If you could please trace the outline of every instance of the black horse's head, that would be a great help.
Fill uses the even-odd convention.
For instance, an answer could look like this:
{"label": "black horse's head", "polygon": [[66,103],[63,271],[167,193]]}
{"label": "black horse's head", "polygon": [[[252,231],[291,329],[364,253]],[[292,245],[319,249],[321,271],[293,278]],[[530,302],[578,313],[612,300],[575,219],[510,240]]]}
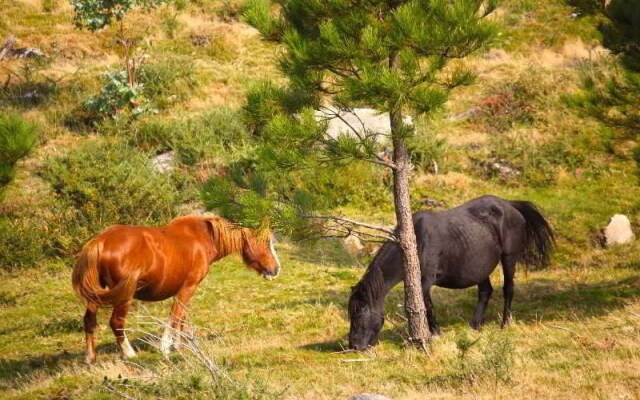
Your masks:
{"label": "black horse's head", "polygon": [[375,300],[381,295],[382,281],[382,275],[377,268],[374,272],[370,269],[359,283],[353,287],[348,309],[350,322],[349,343],[349,348],[361,351],[377,344],[379,332],[380,332],[384,323],[383,307],[383,303]]}

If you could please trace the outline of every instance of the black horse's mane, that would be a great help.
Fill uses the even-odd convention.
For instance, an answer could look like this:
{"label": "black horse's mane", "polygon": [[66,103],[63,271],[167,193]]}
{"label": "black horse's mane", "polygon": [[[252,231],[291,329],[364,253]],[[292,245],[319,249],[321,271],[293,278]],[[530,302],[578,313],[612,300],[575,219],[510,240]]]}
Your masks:
{"label": "black horse's mane", "polygon": [[387,250],[390,243],[385,243],[380,249],[370,264],[361,280],[356,285],[352,287],[352,293],[349,302],[348,314],[350,318],[360,312],[362,308],[368,305],[372,305],[383,290],[384,284],[384,278],[379,264],[382,256]]}

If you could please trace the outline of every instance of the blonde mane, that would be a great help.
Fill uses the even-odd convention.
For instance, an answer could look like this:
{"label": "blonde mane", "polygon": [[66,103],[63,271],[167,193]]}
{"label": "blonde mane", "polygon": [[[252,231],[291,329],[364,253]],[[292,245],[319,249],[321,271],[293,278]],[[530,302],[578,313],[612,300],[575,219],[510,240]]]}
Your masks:
{"label": "blonde mane", "polygon": [[257,243],[266,243],[270,238],[270,231],[266,229],[256,230],[242,227],[226,219],[215,216],[205,216],[204,219],[211,223],[213,227],[218,232],[216,245],[223,254],[229,254],[241,252],[243,248],[245,241],[251,246]]}

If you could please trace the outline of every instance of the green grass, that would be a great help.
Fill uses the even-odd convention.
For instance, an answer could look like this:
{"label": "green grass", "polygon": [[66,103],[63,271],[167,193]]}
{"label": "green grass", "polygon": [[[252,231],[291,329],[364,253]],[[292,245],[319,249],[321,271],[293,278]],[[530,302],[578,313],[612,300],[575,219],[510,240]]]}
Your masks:
{"label": "green grass", "polygon": [[[627,367],[639,349],[637,338],[640,333],[638,265],[621,264],[615,251],[603,256],[606,265],[582,268],[557,268],[525,274],[519,273],[514,303],[515,325],[504,331],[497,329],[502,297],[497,289],[487,312],[487,323],[480,334],[471,331],[467,326],[475,300],[475,290],[458,291],[435,289],[434,300],[443,332],[426,354],[406,347],[400,286],[393,291],[386,303],[387,320],[379,346],[365,354],[335,354],[345,346],[348,327],[345,310],[350,288],[359,278],[364,270],[340,265],[345,255],[318,263],[308,262],[289,245],[282,255],[285,271],[277,281],[265,282],[234,258],[216,264],[194,297],[189,321],[198,328],[203,346],[234,380],[252,392],[284,393],[283,398],[343,398],[362,391],[379,392],[394,398],[436,398],[435,393],[446,398],[471,398],[496,390],[502,398],[525,391],[539,398],[552,398],[567,388],[581,399],[611,390],[630,399],[640,394],[640,385],[633,383],[636,369]],[[117,398],[104,387],[103,376],[121,383],[119,375],[137,383],[120,388],[143,398],[154,398],[154,393],[166,393],[165,380],[180,379],[189,371],[204,380],[203,386],[189,395],[203,399],[211,390],[201,373],[179,357],[170,362],[179,369],[163,371],[157,378],[135,381],[146,370],[156,370],[166,363],[158,353],[140,341],[141,330],[149,329],[139,317],[150,314],[163,319],[168,315],[169,303],[137,303],[128,321],[134,345],[142,348],[135,365],[121,361],[107,324],[108,311],[99,311],[99,365],[92,367],[83,365],[82,305],[74,298],[69,284],[70,268],[62,263],[52,263],[47,268],[6,276],[0,296],[6,305],[0,307],[0,387],[6,399],[54,396],[59,391],[75,398]],[[481,341],[470,349],[469,360],[481,366],[492,341],[508,341],[514,346],[514,367],[497,387],[489,369],[478,369],[461,380],[456,344],[462,334]],[[499,288],[500,275],[494,274],[494,285]],[[638,244],[626,249],[638,252]]]}

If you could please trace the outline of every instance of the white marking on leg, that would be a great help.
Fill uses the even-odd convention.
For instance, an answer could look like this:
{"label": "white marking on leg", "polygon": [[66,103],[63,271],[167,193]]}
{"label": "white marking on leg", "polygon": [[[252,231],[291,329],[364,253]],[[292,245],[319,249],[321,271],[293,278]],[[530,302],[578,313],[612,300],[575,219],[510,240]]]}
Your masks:
{"label": "white marking on leg", "polygon": [[166,355],[170,353],[171,347],[173,344],[172,332],[172,328],[169,326],[167,326],[164,331],[161,341],[160,348],[161,352]]}
{"label": "white marking on leg", "polygon": [[129,339],[125,337],[122,343],[121,344],[121,348],[126,359],[127,358],[132,358],[136,356],[136,353],[132,347],[128,340]]}
{"label": "white marking on leg", "polygon": [[276,261],[277,265],[277,271],[275,275],[271,277],[273,278],[277,277],[279,275],[281,268],[280,260],[279,259],[274,247],[274,244],[273,237],[271,237],[269,242],[270,250],[272,255]]}

